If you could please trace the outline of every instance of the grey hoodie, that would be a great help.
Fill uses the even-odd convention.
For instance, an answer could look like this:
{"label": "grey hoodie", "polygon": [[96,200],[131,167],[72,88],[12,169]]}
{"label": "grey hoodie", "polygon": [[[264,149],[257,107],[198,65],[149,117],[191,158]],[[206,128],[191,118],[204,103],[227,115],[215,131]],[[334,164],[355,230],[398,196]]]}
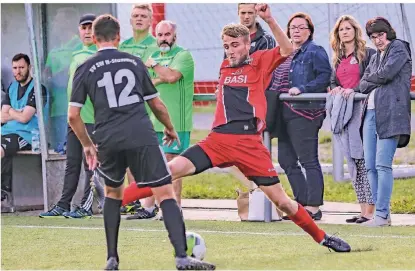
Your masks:
{"label": "grey hoodie", "polygon": [[410,92],[412,69],[411,51],[408,42],[397,39],[390,42],[385,51],[384,57],[381,59],[381,54],[379,50],[371,59],[359,84],[359,89],[361,93],[367,94],[376,89],[375,96],[376,131],[380,139],[390,138],[395,136],[399,136],[398,147],[405,147],[409,142],[411,129]]}

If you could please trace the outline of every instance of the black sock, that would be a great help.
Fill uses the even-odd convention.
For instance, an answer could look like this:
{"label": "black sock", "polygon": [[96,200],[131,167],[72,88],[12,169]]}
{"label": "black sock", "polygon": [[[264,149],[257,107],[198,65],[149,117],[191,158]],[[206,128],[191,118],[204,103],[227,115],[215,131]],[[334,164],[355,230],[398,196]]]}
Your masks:
{"label": "black sock", "polygon": [[163,215],[163,219],[164,223],[169,235],[169,238],[175,250],[175,255],[178,257],[186,257],[187,255],[186,253],[187,247],[185,231],[185,226],[182,214],[178,205],[175,199],[168,199],[161,202],[160,205]]}
{"label": "black sock", "polygon": [[103,214],[105,230],[107,243],[107,260],[111,257],[116,257],[118,262],[119,261],[117,249],[118,235],[121,217],[120,213],[120,209],[122,201],[120,200],[110,198],[106,197],[104,205],[104,214]]}

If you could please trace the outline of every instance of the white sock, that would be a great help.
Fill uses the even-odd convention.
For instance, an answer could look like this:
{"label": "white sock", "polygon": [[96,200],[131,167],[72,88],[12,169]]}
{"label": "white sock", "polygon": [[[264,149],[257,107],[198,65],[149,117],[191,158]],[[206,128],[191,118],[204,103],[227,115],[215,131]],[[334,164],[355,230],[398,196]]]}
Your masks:
{"label": "white sock", "polygon": [[154,211],[155,207],[156,206],[154,206],[150,207],[144,209],[150,213],[152,213]]}

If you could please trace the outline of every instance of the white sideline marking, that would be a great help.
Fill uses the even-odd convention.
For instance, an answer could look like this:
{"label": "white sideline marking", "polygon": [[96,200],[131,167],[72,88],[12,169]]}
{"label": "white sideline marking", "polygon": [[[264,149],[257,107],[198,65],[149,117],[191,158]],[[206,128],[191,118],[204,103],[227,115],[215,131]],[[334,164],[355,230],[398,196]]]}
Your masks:
{"label": "white sideline marking", "polygon": [[[200,233],[224,234],[225,235],[251,235],[274,236],[304,236],[308,235],[304,233],[284,232],[277,232],[273,233],[261,232],[254,232],[232,231],[223,231],[205,230],[201,230],[193,229],[191,230]],[[84,230],[104,230],[104,227],[86,227],[64,226],[47,226],[25,225],[15,225],[10,227],[19,228],[47,229],[61,229]],[[415,235],[406,236],[404,235],[357,235],[353,234],[348,236],[354,237],[371,238],[381,238],[404,239],[415,239]],[[130,228],[120,228],[120,231],[125,231],[148,232],[164,232],[167,230],[161,229],[152,229]],[[7,227],[7,225],[3,225],[3,227]]]}

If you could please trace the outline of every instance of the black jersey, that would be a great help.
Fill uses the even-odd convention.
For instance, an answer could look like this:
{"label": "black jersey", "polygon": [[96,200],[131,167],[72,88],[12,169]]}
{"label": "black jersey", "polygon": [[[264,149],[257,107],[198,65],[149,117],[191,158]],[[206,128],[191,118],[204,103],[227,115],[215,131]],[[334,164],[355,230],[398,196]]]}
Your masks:
{"label": "black jersey", "polygon": [[146,67],[139,58],[127,53],[118,51],[116,48],[103,48],[77,68],[74,77],[72,94],[69,105],[82,107],[89,95],[94,107],[95,119],[95,129],[93,133],[94,142],[102,149],[121,150],[148,145],[158,145],[158,140],[146,110],[144,102],[158,96],[158,92],[152,83]]}

